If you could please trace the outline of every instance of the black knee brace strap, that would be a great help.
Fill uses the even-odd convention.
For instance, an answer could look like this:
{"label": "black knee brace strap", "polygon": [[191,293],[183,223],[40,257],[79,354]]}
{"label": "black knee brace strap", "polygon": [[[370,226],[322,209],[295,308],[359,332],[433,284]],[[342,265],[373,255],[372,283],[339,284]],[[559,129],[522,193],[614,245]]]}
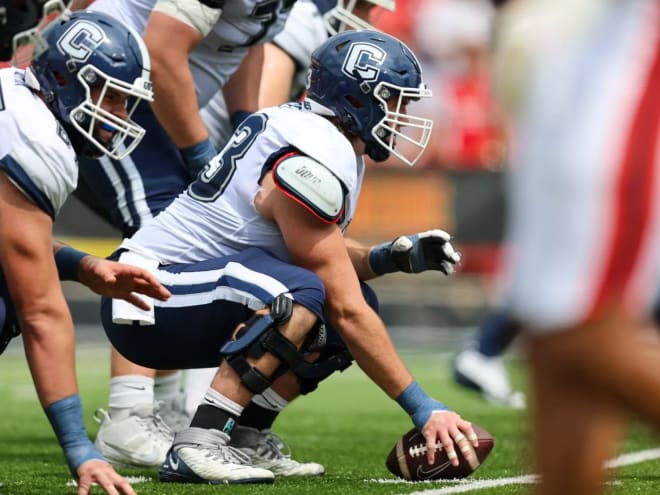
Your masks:
{"label": "black knee brace strap", "polygon": [[353,358],[349,351],[344,348],[326,348],[321,350],[320,356],[316,362],[311,363],[306,361],[301,363],[291,370],[297,375],[301,395],[305,395],[315,390],[320,382],[328,377],[336,371],[342,372],[352,364]]}
{"label": "black knee brace strap", "polygon": [[[259,394],[272,385],[272,379],[297,366],[303,360],[303,356],[294,344],[279,332],[278,328],[290,319],[293,311],[293,300],[283,295],[279,295],[273,301],[270,314],[262,315],[256,315],[246,322],[246,326],[239,331],[236,340],[226,343],[219,351],[238,374],[244,386],[254,393]],[[258,359],[268,351],[283,362],[272,377],[268,377],[248,363],[247,358]]]}

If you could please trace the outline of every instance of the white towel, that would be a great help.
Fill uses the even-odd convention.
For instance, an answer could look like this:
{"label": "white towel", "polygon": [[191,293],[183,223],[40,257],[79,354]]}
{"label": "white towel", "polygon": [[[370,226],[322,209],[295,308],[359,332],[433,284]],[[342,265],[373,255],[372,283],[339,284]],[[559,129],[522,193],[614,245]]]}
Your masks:
{"label": "white towel", "polygon": [[[155,325],[154,302],[153,298],[140,294],[137,295],[151,306],[151,310],[143,310],[124,300],[120,299],[112,299],[112,321],[116,324],[125,324],[129,325],[136,321],[141,325]],[[128,264],[142,268],[154,274],[158,266],[158,261],[151,259],[130,251],[126,251],[121,254],[119,258],[119,262]]]}

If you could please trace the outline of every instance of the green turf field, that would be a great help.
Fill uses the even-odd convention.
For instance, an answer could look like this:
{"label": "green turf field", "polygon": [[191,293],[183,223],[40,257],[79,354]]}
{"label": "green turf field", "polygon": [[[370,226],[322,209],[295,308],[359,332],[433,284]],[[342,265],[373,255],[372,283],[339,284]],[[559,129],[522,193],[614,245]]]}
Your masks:
{"label": "green turf field", "polygon": [[[156,472],[141,470],[124,470],[123,474],[147,480],[133,485],[139,494],[258,494],[377,494],[382,495],[415,493],[433,495],[457,493],[502,494],[527,494],[531,485],[522,483],[530,473],[525,414],[487,405],[476,396],[457,387],[451,382],[448,371],[448,358],[406,352],[403,357],[425,388],[475,422],[495,435],[495,448],[481,468],[465,482],[406,483],[397,481],[387,470],[384,463],[386,456],[398,437],[411,427],[407,416],[355,367],[330,379],[313,394],[296,402],[278,419],[275,430],[286,439],[298,459],[319,461],[326,466],[327,475],[314,479],[277,479],[274,485],[215,486],[159,484]],[[4,482],[0,495],[75,494],[61,454],[45,417],[38,405],[18,342],[13,342],[10,352],[0,358],[0,398],[2,416],[0,422],[0,480]],[[109,370],[107,349],[83,347],[78,350],[78,368],[88,430],[93,435],[98,427],[91,417],[95,408],[106,406]],[[660,460],[638,462],[612,472],[611,494],[660,494]],[[660,446],[659,439],[640,426],[633,426],[621,451],[631,453]],[[523,385],[521,368],[511,362],[518,385]],[[571,459],[566,459],[566,476],[570,476]]]}

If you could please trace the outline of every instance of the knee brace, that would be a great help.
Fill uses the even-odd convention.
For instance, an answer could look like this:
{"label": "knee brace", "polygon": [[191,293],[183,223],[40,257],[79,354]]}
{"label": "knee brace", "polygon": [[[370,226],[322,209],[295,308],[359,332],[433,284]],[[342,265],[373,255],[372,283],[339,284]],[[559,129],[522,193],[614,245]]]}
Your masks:
{"label": "knee brace", "polygon": [[293,373],[297,376],[300,388],[301,395],[305,395],[315,390],[320,382],[328,377],[336,371],[343,371],[352,364],[353,358],[349,351],[344,347],[328,346],[320,350],[320,357],[314,362],[303,361],[299,365],[292,369]]}
{"label": "knee brace", "polygon": [[[252,392],[258,394],[271,386],[273,379],[287,371],[298,366],[304,357],[298,350],[296,346],[279,331],[279,327],[286,323],[291,317],[293,310],[293,301],[283,294],[278,296],[273,300],[270,313],[263,315],[255,315],[247,321],[244,327],[240,329],[235,339],[221,346],[220,353],[239,376],[242,384]],[[259,359],[268,351],[283,362],[271,377],[266,376],[256,368],[249,364],[247,358]]]}

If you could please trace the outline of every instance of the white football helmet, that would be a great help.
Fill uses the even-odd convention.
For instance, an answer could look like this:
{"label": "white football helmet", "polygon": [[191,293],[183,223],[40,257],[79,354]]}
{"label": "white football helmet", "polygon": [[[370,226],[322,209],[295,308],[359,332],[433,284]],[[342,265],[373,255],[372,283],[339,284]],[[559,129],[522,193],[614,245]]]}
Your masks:
{"label": "white football helmet", "polygon": [[359,30],[374,30],[375,28],[368,21],[357,16],[354,12],[356,5],[360,2],[364,2],[394,12],[396,7],[396,0],[338,0],[336,7],[327,12],[324,16],[324,22],[326,29],[331,36],[348,29]]}

